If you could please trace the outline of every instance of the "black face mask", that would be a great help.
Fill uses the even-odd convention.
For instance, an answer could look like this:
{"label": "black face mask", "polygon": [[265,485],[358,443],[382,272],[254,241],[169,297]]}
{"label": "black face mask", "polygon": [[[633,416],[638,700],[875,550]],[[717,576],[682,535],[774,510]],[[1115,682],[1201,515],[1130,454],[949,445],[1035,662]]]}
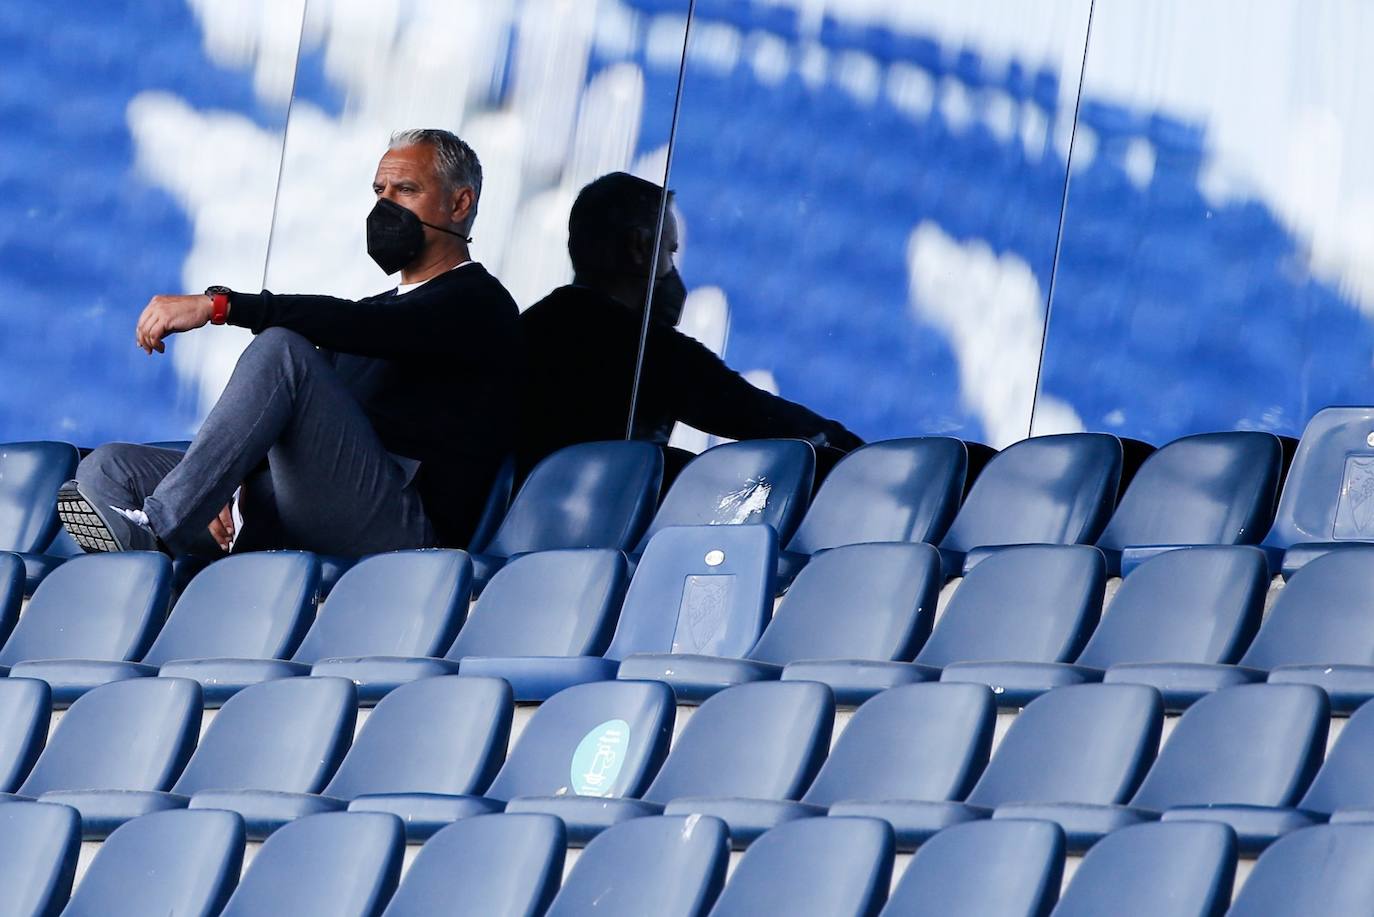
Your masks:
{"label": "black face mask", "polygon": [[682,319],[687,290],[677,269],[673,268],[669,273],[658,279],[654,286],[650,301],[650,313],[653,320],[670,327],[676,327]]}
{"label": "black face mask", "polygon": [[387,275],[398,272],[413,261],[424,246],[424,226],[456,236],[470,243],[472,238],[448,229],[421,221],[413,212],[390,200],[381,197],[367,217],[367,252]]}

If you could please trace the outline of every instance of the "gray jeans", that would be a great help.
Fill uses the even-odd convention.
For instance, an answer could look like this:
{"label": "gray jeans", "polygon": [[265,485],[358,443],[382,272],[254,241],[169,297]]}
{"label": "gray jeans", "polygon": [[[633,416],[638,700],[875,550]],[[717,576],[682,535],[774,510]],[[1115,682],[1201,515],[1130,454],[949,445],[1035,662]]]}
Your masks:
{"label": "gray jeans", "polygon": [[176,553],[222,554],[206,529],[241,484],[243,527],[234,550],[292,548],[349,556],[435,545],[435,535],[423,507],[414,477],[417,464],[387,452],[363,411],[324,356],[302,336],[284,329],[270,328],[257,335],[240,357],[227,387],[186,452],[122,443],[102,445],[81,462],[76,477],[84,496],[113,506],[144,509],[156,534]]}

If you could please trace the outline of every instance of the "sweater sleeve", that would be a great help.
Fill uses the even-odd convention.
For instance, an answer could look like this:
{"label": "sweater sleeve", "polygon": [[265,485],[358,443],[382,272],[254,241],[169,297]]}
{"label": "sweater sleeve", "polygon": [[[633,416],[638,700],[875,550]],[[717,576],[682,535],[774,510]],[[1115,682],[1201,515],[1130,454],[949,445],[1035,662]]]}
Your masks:
{"label": "sweater sleeve", "polygon": [[[353,300],[317,295],[282,295],[266,291],[256,294],[234,292],[227,322],[259,333],[269,327],[280,327],[295,331],[317,346],[338,352],[384,358],[429,354],[462,355],[480,354],[490,343],[489,331],[506,308],[484,289],[436,280],[404,296]],[[511,302],[508,317],[513,321],[516,310]]]}
{"label": "sweater sleeve", "polygon": [[845,450],[856,448],[864,442],[838,422],[823,417],[803,406],[760,389],[750,383],[707,348],[692,338],[673,330],[656,337],[656,353],[647,353],[645,360],[646,383],[657,388],[661,399],[671,406],[678,419],[706,432],[735,439],[790,437],[810,440],[817,445],[829,445]]}

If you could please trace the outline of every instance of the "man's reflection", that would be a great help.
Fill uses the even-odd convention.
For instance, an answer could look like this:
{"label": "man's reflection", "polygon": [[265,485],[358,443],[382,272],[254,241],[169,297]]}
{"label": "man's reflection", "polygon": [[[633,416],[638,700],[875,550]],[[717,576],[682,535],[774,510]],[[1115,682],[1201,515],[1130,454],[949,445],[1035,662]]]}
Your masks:
{"label": "man's reflection", "polygon": [[665,445],[676,421],[731,439],[794,437],[848,451],[863,442],[839,423],[753,386],[702,344],[677,330],[687,291],[674,265],[678,242],[677,222],[670,210],[663,226],[657,270],[650,277],[654,240],[663,188],[626,173],[611,173],[592,182],[579,193],[569,218],[569,252],[574,269],[574,283],[555,290],[521,315],[529,365],[522,420],[521,461],[526,470],[548,453],[573,443],[623,438],[630,407],[632,382],[646,299],[651,313],[633,436]]}

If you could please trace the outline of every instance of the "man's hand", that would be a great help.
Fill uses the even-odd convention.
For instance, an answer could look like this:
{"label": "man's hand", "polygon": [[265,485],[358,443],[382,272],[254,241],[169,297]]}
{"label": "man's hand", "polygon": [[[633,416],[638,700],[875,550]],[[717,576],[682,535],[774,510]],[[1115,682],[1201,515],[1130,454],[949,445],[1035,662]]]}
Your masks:
{"label": "man's hand", "polygon": [[221,548],[226,552],[230,550],[234,536],[234,525],[232,513],[232,502],[225,505],[218,515],[209,525],[209,531]]}
{"label": "man's hand", "polygon": [[177,296],[161,295],[153,297],[142,312],[136,328],[136,344],[150,354],[156,351],[160,353],[165,351],[164,338],[168,335],[201,327],[209,322],[212,316],[213,306],[211,298],[202,294]]}

